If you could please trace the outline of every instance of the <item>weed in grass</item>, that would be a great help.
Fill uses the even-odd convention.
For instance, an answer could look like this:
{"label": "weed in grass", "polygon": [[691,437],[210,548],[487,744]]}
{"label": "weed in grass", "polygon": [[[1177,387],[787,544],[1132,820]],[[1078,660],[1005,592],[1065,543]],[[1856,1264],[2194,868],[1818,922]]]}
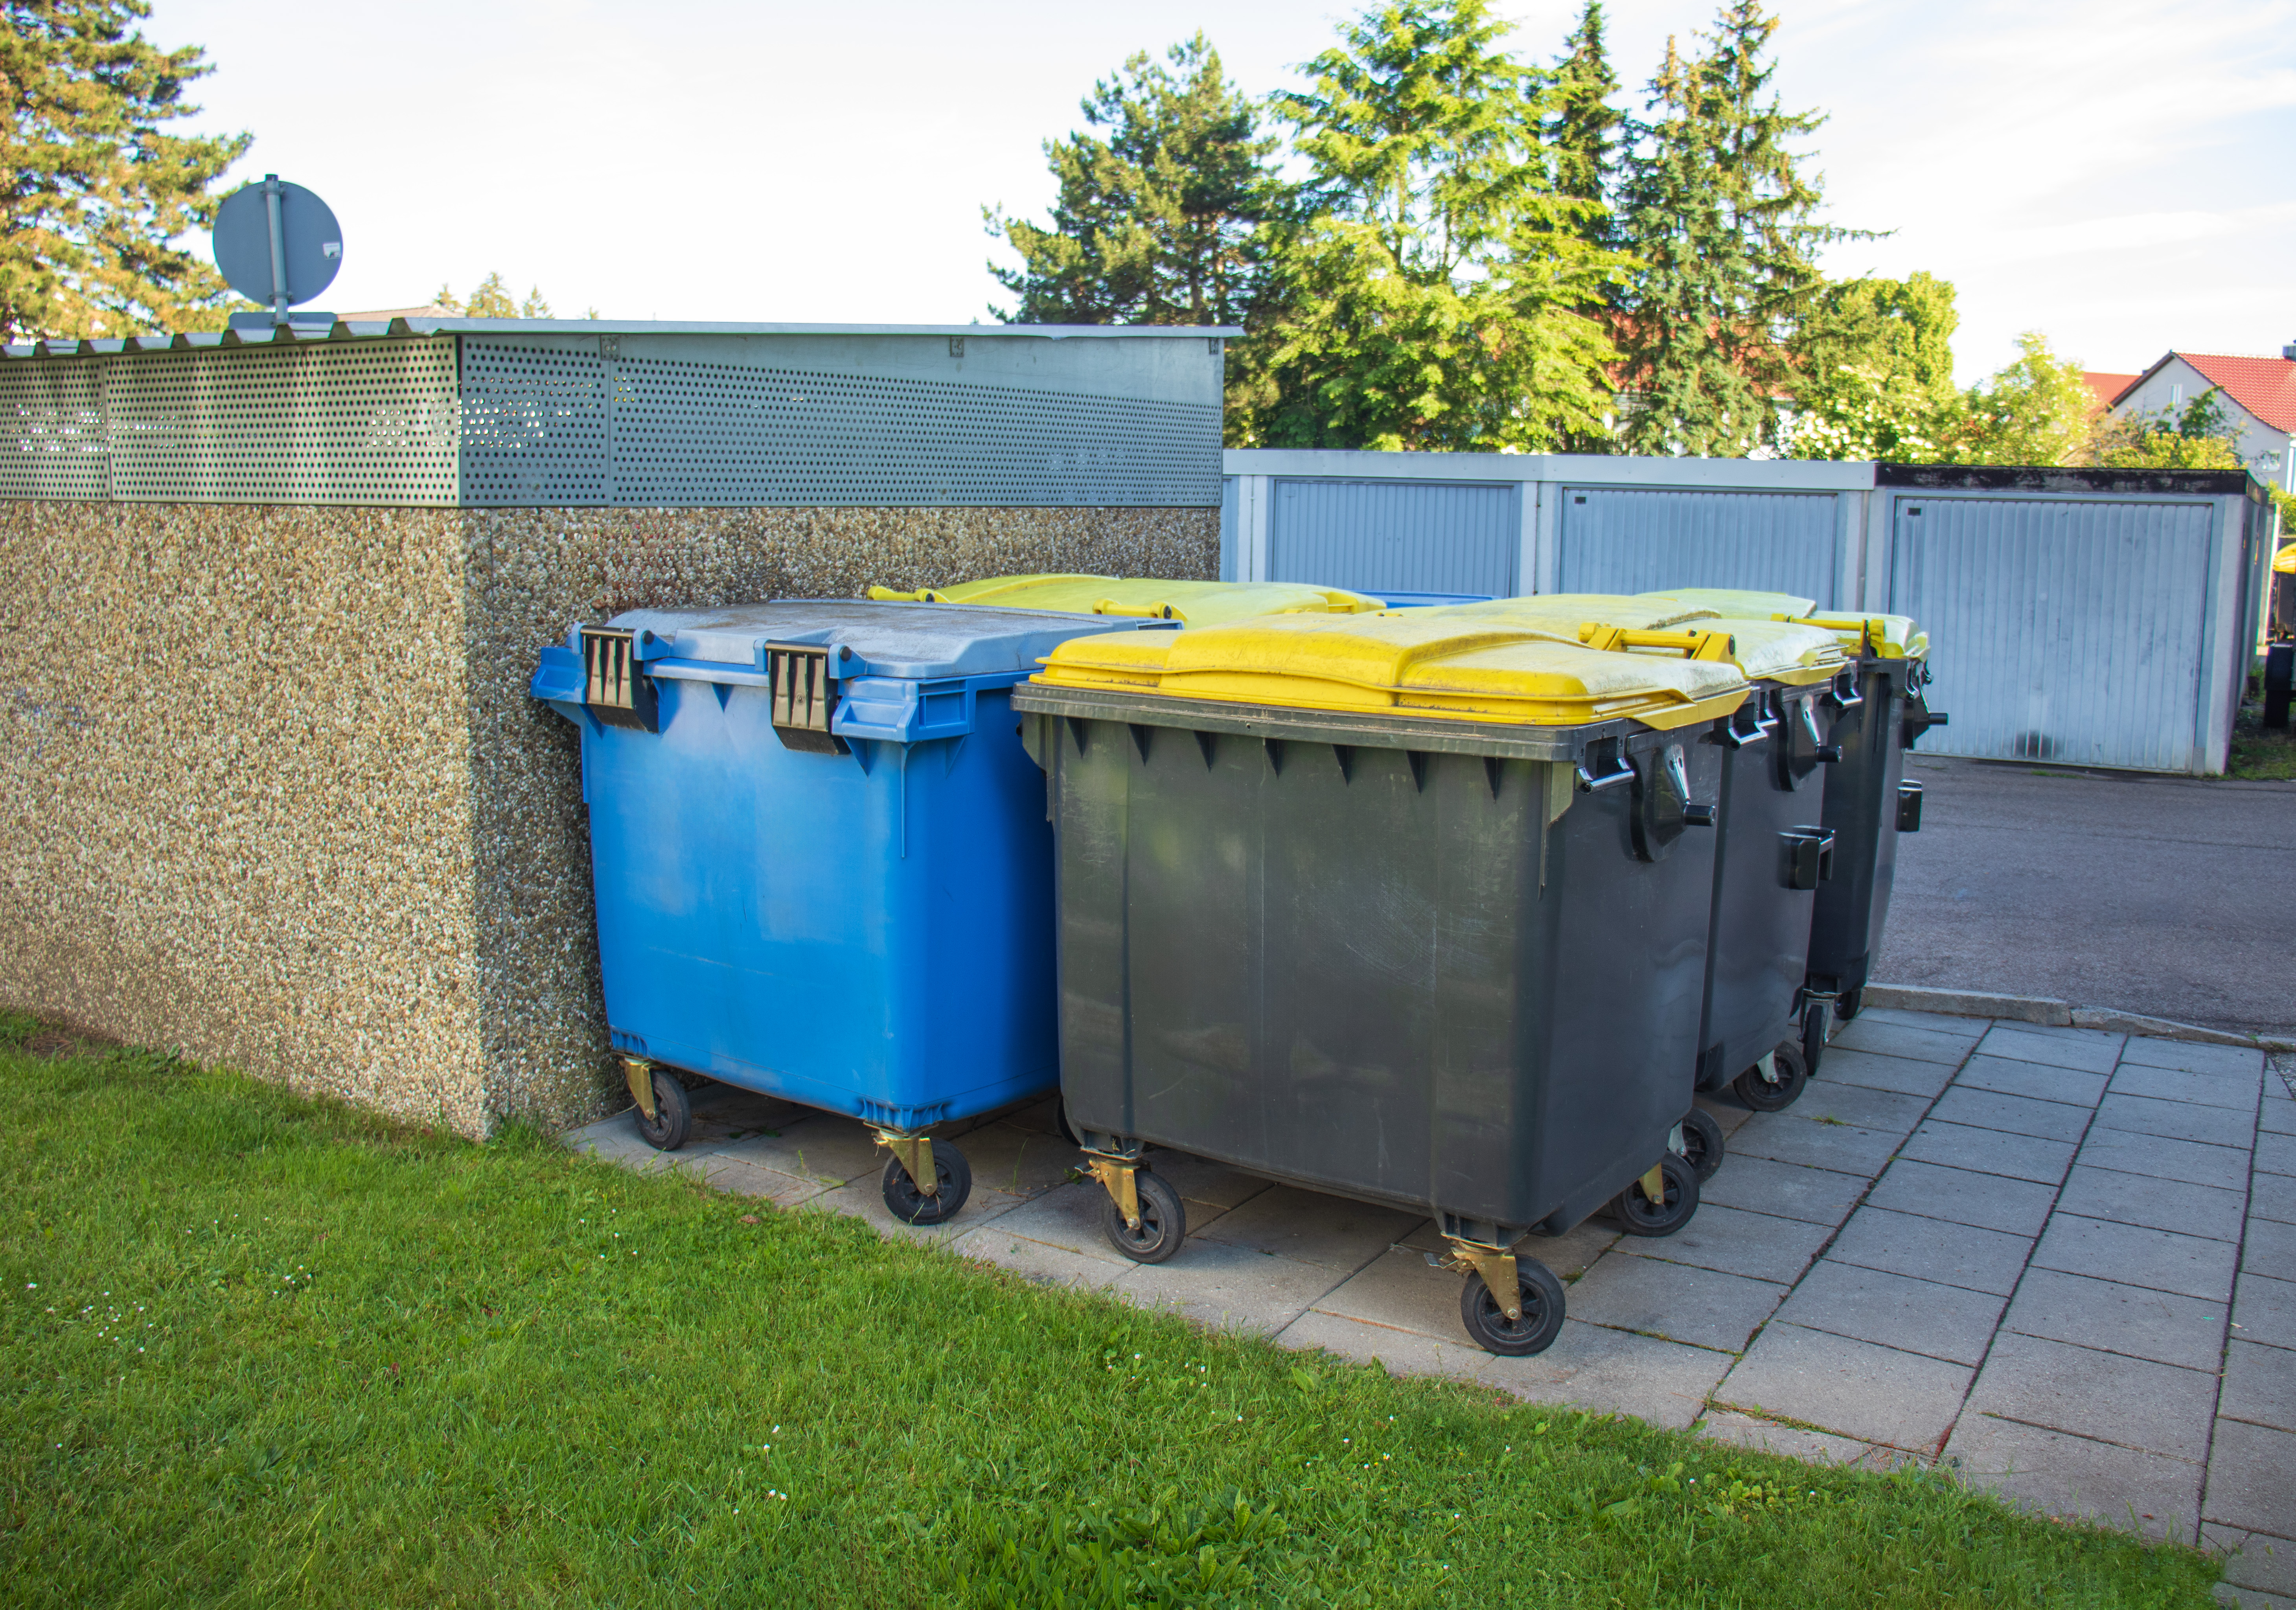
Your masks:
{"label": "weed in grass", "polygon": [[0,1134],[0,1597],[17,1606],[308,1605],[1431,1606],[2207,1606],[2215,1569],[2195,1552],[2020,1515],[1936,1472],[1814,1468],[1687,1434],[1281,1350],[876,1237],[857,1221],[715,1196],[688,1178],[620,1172],[516,1128],[483,1148],[164,1058],[0,1055],[0,1087],[18,1116]]}

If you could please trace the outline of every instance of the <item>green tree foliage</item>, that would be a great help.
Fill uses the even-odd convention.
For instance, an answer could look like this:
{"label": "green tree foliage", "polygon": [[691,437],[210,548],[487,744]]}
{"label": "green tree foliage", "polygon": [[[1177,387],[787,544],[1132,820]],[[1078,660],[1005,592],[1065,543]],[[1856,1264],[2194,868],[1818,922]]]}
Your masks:
{"label": "green tree foliage", "polygon": [[2042,334],[2029,331],[2018,338],[2021,356],[1965,394],[1963,414],[1946,455],[1953,462],[2052,467],[2085,462],[2091,437],[2094,399],[2079,362],[2057,358]]}
{"label": "green tree foliage", "polygon": [[1493,16],[1487,0],[1395,0],[1342,26],[1341,44],[1309,63],[1313,86],[1275,102],[1316,173],[1319,211],[1283,246],[1288,316],[1267,339],[1267,388],[1241,435],[1267,445],[1534,451],[1603,425],[1610,402],[1604,367],[1616,356],[1600,326],[1581,313],[1625,272],[1625,259],[1587,242],[1576,229],[1596,205],[1555,193],[1538,136],[1553,99],[1536,76],[1496,47],[1508,25]]}
{"label": "green tree foliage", "polygon": [[1629,159],[1620,207],[1623,243],[1642,263],[1620,323],[1626,388],[1636,394],[1621,434],[1629,451],[1738,456],[1775,440],[1777,400],[1792,390],[1792,335],[1812,312],[1824,282],[1814,261],[1818,248],[1857,233],[1815,221],[1823,193],[1789,143],[1821,127],[1820,113],[1787,113],[1775,96],[1764,98],[1775,67],[1763,56],[1777,24],[1755,0],[1728,0],[1702,56],[1685,61],[1670,40],[1665,62],[1649,89],[1657,116]]}
{"label": "green tree foliage", "polygon": [[247,134],[196,138],[163,133],[163,128],[200,110],[183,98],[188,84],[212,70],[197,45],[166,51],[148,42],[135,26],[152,9],[142,0],[10,0],[0,29],[0,71],[10,102],[11,119],[0,156],[9,181],[0,194],[0,323],[9,339],[117,335],[141,330],[219,328],[230,297],[219,276],[204,257],[174,245],[176,237],[211,223],[218,200],[207,190],[252,142]]}
{"label": "green tree foliage", "polygon": [[1595,205],[1579,216],[1579,233],[1592,243],[1607,249],[1619,245],[1618,225],[1610,208],[1615,193],[1625,134],[1625,116],[1611,103],[1620,82],[1607,56],[1602,0],[1587,0],[1578,22],[1567,42],[1568,51],[1552,77],[1553,111],[1546,122],[1545,139],[1551,160],[1554,187],[1559,194]]}
{"label": "green tree foliage", "polygon": [[[447,284],[442,283],[430,299],[430,305],[463,317],[546,319],[554,316],[549,305],[537,287],[530,289],[522,305],[515,298],[506,280],[497,272],[489,272],[466,299],[456,298]],[[594,308],[585,316],[595,318]]]}
{"label": "green tree foliage", "polygon": [[1952,283],[1919,271],[1903,282],[1869,276],[1822,286],[1795,339],[1792,407],[1779,444],[1787,457],[1931,462],[1945,454],[1958,429],[1963,403],[1953,380],[1951,338],[1958,322]]}
{"label": "green tree foliage", "polygon": [[2239,428],[2223,408],[2220,388],[2212,388],[2177,410],[2099,420],[2089,445],[2089,456],[2098,465],[2125,469],[2156,468],[2161,469],[2237,470],[2246,467],[2239,451]]}
{"label": "green tree foliage", "polygon": [[1012,310],[991,309],[998,320],[1040,323],[1253,325],[1264,320],[1269,285],[1267,226],[1290,211],[1292,192],[1277,177],[1271,159],[1278,141],[1262,133],[1258,109],[1226,77],[1218,54],[1201,33],[1166,52],[1168,66],[1140,52],[1080,103],[1087,125],[1106,134],[1078,133],[1043,147],[1059,186],[1049,228],[984,208],[988,229],[1021,257],[1017,271],[991,265],[990,274],[1018,299]]}

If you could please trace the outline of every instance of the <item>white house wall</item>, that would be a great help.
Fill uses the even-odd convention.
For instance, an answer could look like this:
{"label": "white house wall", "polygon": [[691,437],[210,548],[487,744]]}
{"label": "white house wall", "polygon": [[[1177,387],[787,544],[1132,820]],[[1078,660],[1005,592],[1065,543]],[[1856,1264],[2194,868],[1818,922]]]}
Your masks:
{"label": "white house wall", "polygon": [[[2183,357],[2173,356],[2112,409],[2117,417],[2175,414],[2214,388],[2215,384]],[[2259,479],[2285,491],[2296,491],[2296,454],[2289,453],[2290,435],[2266,425],[2226,393],[2218,394],[2226,416],[2239,424],[2238,452]]]}

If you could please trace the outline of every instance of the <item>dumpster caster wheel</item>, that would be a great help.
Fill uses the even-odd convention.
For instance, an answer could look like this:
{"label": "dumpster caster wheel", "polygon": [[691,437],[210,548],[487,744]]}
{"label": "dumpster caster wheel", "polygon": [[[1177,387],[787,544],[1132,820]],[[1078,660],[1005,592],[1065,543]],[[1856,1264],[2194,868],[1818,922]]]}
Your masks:
{"label": "dumpster caster wheel", "polygon": [[1133,1171],[1140,1224],[1128,1226],[1118,1203],[1111,1197],[1103,1207],[1103,1232],[1112,1246],[1128,1258],[1141,1263],[1159,1263],[1168,1260],[1178,1250],[1185,1236],[1185,1210],[1176,1191],[1165,1181],[1144,1167]]}
{"label": "dumpster caster wheel", "polygon": [[1698,1176],[1689,1162],[1669,1152],[1661,1156],[1659,1165],[1663,1183],[1663,1202],[1652,1202],[1638,1181],[1611,1199],[1610,1213],[1628,1234],[1644,1237],[1666,1237],[1677,1232],[1691,1221],[1699,1205]]}
{"label": "dumpster caster wheel", "polygon": [[921,1190],[898,1157],[889,1162],[882,1177],[882,1192],[887,1208],[901,1222],[928,1227],[944,1222],[961,1210],[969,1196],[972,1181],[970,1167],[962,1152],[948,1141],[935,1140],[931,1145],[938,1192],[930,1197]]}
{"label": "dumpster caster wheel", "polygon": [[687,1141],[691,1123],[690,1099],[682,1083],[675,1075],[657,1067],[650,1071],[656,1116],[650,1120],[640,1107],[632,1111],[640,1137],[656,1150],[675,1151]]}
{"label": "dumpster caster wheel", "polygon": [[1761,1063],[1747,1069],[1737,1077],[1731,1087],[1745,1104],[1758,1112],[1776,1112],[1792,1105],[1801,1094],[1808,1079],[1808,1068],[1800,1045],[1793,1042],[1782,1042],[1769,1060],[1775,1072],[1766,1071]]}
{"label": "dumpster caster wheel", "polygon": [[1471,1274],[1464,1283],[1461,1301],[1462,1320],[1470,1337],[1487,1352],[1504,1356],[1528,1356],[1544,1352],[1558,1336],[1564,1318],[1565,1298],[1562,1285],[1552,1272],[1534,1259],[1517,1259],[1521,1318],[1509,1320],[1480,1273]]}
{"label": "dumpster caster wheel", "polygon": [[1854,1018],[1862,1006],[1862,987],[1843,992],[1836,998],[1832,1015],[1837,1022],[1845,1023]]}
{"label": "dumpster caster wheel", "polygon": [[1058,1132],[1070,1145],[1081,1148],[1082,1142],[1071,1124],[1066,1109],[1064,1098],[1055,1097],[1054,1116]]}
{"label": "dumpster caster wheel", "polygon": [[1726,1152],[1724,1134],[1718,1122],[1702,1108],[1693,1107],[1683,1117],[1681,1127],[1684,1148],[1680,1156],[1690,1164],[1702,1184],[1713,1177],[1722,1165]]}

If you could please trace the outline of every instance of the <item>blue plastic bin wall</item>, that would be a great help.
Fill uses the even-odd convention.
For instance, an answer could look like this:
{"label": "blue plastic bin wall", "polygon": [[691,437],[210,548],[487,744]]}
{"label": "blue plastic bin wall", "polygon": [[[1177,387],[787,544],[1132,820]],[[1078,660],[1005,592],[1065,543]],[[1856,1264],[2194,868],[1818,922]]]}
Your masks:
{"label": "blue plastic bin wall", "polygon": [[[687,614],[636,610],[609,623],[635,652],[631,719],[589,685],[582,641],[545,651],[533,690],[580,727],[606,1007],[616,1050],[901,1131],[966,1116],[1053,1088],[1057,1083],[1051,842],[1041,774],[1021,748],[1008,691],[1059,641],[1138,624],[1034,612],[836,601],[775,603]],[[770,679],[807,671],[825,670],[816,708],[775,695]]]}

